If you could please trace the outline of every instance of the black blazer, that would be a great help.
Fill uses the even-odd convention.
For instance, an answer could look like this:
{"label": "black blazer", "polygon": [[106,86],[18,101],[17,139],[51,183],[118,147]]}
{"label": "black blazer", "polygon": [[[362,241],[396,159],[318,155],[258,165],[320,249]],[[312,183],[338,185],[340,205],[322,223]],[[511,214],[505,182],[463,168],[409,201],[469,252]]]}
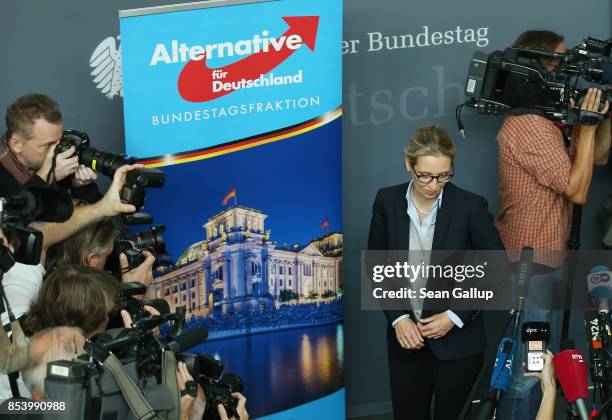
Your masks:
{"label": "black blazer", "polygon": [[[444,188],[441,206],[437,211],[432,250],[504,250],[503,245],[488,208],[487,202],[483,197],[460,188],[449,182]],[[379,190],[374,203],[368,241],[368,250],[409,250],[410,219],[407,213],[406,193],[409,183],[405,183]],[[442,360],[460,359],[481,353],[485,345],[484,330],[479,310],[452,310],[464,323],[462,328],[454,328],[443,338],[436,340],[427,340],[427,344],[438,358]],[[387,337],[390,348],[407,354],[415,351],[403,349],[397,342],[391,323],[401,315],[410,314],[409,310],[403,311],[384,310],[388,323]],[[443,311],[439,310],[427,310],[427,305],[424,301],[423,318]]]}

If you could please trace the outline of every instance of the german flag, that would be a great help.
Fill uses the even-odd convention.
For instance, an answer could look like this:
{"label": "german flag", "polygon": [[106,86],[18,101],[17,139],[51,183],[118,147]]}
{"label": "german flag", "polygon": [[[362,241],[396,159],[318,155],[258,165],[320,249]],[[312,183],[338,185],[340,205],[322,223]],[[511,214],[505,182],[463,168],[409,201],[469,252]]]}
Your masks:
{"label": "german flag", "polygon": [[224,207],[233,196],[235,202],[236,198],[236,187],[232,187],[228,193],[225,197],[223,201],[223,202]]}
{"label": "german flag", "polygon": [[328,218],[325,218],[321,226],[320,227],[321,233],[329,228],[329,223]]}

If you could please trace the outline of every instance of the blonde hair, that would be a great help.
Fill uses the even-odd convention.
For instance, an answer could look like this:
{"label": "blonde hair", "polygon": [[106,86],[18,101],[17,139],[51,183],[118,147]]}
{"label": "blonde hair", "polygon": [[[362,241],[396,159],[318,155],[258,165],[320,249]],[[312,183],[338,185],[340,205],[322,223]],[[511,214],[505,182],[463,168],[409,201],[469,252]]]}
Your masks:
{"label": "blonde hair", "polygon": [[415,165],[418,157],[423,156],[447,156],[452,160],[457,153],[452,140],[448,133],[442,127],[435,125],[429,125],[419,129],[415,134],[406,148],[404,149],[405,157],[412,165]]}

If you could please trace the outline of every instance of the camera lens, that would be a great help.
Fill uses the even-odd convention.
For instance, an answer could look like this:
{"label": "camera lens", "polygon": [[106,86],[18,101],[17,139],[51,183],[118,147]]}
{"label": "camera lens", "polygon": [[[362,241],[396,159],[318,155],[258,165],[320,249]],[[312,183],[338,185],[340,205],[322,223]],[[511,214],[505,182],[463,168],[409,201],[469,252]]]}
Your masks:
{"label": "camera lens", "polygon": [[90,147],[88,147],[81,152],[80,157],[80,162],[96,171],[101,173],[107,176],[112,177],[117,169],[122,166],[132,164],[135,162],[135,158],[123,155],[119,155],[107,152]]}
{"label": "camera lens", "polygon": [[127,236],[126,239],[134,243],[134,247],[138,249],[147,249],[151,250],[156,254],[166,254],[165,243],[162,235],[165,231],[165,226],[161,225],[159,226],[154,226],[149,230],[132,234]]}

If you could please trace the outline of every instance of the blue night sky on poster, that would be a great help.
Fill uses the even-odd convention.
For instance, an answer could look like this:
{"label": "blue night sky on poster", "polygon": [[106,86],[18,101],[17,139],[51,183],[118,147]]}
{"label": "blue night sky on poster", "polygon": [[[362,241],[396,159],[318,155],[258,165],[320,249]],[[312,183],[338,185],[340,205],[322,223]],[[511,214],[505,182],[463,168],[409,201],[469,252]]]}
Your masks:
{"label": "blue night sky on poster", "polygon": [[[166,173],[165,188],[148,190],[144,211],[153,215],[155,225],[162,224],[166,226],[165,238],[168,250],[174,262],[188,246],[205,238],[204,223],[212,216],[233,204],[232,198],[226,207],[221,202],[233,186],[237,187],[237,204],[257,209],[268,215],[265,221],[266,230],[271,229],[270,240],[280,245],[298,243],[304,245],[321,234],[320,227],[326,217],[329,221],[329,231],[341,231],[341,117],[330,123],[301,135],[264,145],[220,156],[189,163],[160,167]],[[141,225],[133,230],[144,230]]]}

